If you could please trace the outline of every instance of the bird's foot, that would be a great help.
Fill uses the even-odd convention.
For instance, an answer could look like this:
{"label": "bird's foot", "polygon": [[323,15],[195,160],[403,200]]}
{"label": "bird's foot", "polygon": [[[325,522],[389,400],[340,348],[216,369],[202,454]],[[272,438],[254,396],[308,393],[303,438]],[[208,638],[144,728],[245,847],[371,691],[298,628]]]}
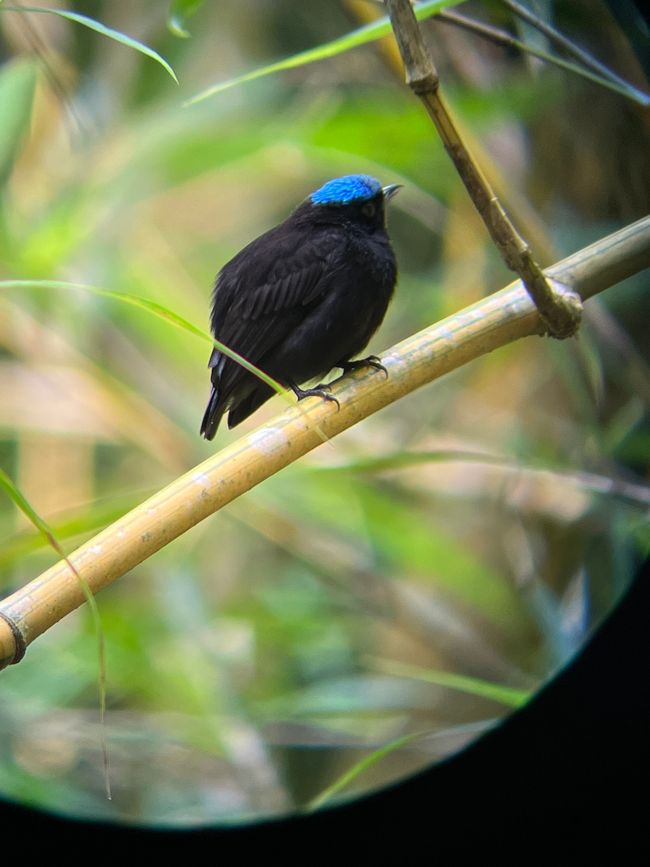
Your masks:
{"label": "bird's foot", "polygon": [[290,386],[299,401],[300,401],[309,396],[319,396],[327,401],[334,401],[340,410],[340,403],[333,395],[329,394],[327,390],[329,386],[321,384],[315,387],[308,389],[303,389],[294,383],[290,383]]}
{"label": "bird's foot", "polygon": [[381,362],[380,358],[374,355],[371,355],[364,359],[352,361],[341,361],[336,366],[343,370],[344,374],[366,366],[370,366],[377,370],[381,370],[388,379],[388,373],[385,367]]}

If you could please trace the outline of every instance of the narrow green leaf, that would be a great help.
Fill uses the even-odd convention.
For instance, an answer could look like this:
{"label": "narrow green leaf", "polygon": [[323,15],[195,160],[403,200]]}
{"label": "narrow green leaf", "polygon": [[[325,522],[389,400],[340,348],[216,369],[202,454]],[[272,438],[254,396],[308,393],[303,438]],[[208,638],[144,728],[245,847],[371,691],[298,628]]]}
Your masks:
{"label": "narrow green leaf", "polygon": [[161,65],[178,85],[178,80],[174,71],[168,62],[154,50],[139,41],[101,23],[89,17],[76,12],[51,8],[24,6],[10,6],[0,5],[0,11],[39,13],[52,14],[82,25],[99,33],[125,46],[135,50],[151,58]]}
{"label": "narrow green leaf", "polygon": [[168,29],[176,36],[182,38],[189,38],[191,35],[185,26],[187,19],[196,13],[203,4],[203,0],[172,0],[167,23]]}
{"label": "narrow green leaf", "polygon": [[[277,72],[301,66],[335,56],[359,46],[376,40],[392,33],[389,18],[385,16],[375,21],[334,40],[283,59],[226,81],[217,83],[202,91],[186,102],[185,106],[193,105],[237,85],[273,74]],[[462,0],[429,0],[413,8],[419,21],[428,18],[442,10],[459,4]]]}
{"label": "narrow green leaf", "polygon": [[353,460],[345,464],[314,467],[310,468],[310,472],[319,474],[352,472],[359,473],[397,470],[425,463],[465,462],[498,467],[507,472],[526,473],[532,475],[544,475],[556,479],[558,483],[574,485],[587,493],[602,496],[619,498],[646,509],[650,504],[650,486],[590,472],[547,466],[533,466],[520,463],[502,456],[478,452],[444,449],[444,450],[421,452],[401,452]]}
{"label": "narrow green leaf", "polygon": [[212,344],[225,354],[261,380],[290,403],[292,402],[283,386],[273,379],[242,356],[219,341],[206,332],[172,311],[157,303],[147,299],[97,287],[87,284],[50,280],[1,280],[0,289],[23,288],[36,288],[72,290],[80,290],[121,302],[147,311],[169,322],[178,328],[186,331]]}
{"label": "narrow green leaf", "polygon": [[[86,284],[48,280],[0,280],[0,288],[43,288],[87,291],[93,294],[122,302],[147,311],[169,322],[175,326],[207,341],[266,384],[291,406],[295,403],[288,390],[242,356],[218,340],[172,311],[155,302],[139,297],[104,289]],[[314,429],[323,442],[329,442],[329,438],[317,425]]]}
{"label": "narrow green leaf", "polygon": [[396,676],[419,680],[468,693],[483,698],[499,702],[509,707],[517,708],[522,706],[529,700],[531,695],[530,691],[506,686],[475,678],[444,671],[428,669],[417,666],[405,664],[386,659],[370,658],[375,667],[384,673]]}
{"label": "narrow green leaf", "polygon": [[[502,2],[513,14],[519,18],[522,31],[527,34],[527,41],[522,48],[532,53],[536,53],[531,47],[531,41],[540,50],[547,40],[553,43],[569,56],[577,60],[584,69],[593,71],[598,76],[597,83],[604,84],[606,80],[617,86],[621,93],[645,106],[650,105],[650,96],[623,79],[574,42],[555,29],[549,22],[514,0],[502,0]],[[558,58],[552,55],[546,55],[545,59],[551,62],[557,62]],[[546,38],[538,39],[539,34]]]}
{"label": "narrow green leaf", "polygon": [[306,808],[306,812],[312,812],[320,808],[336,794],[346,787],[363,772],[391,753],[425,734],[420,732],[404,736],[392,741],[377,749],[354,765],[308,804]]}
{"label": "narrow green leaf", "polygon": [[[58,541],[82,537],[92,532],[97,532],[123,515],[145,499],[155,493],[155,489],[148,490],[113,498],[106,501],[98,501],[88,504],[57,519],[56,524],[50,524],[50,528]],[[50,542],[39,532],[35,533],[29,529],[21,529],[8,536],[0,539],[0,570],[20,561],[30,554],[40,550]],[[3,583],[0,579],[0,590]]]}
{"label": "narrow green leaf", "polygon": [[44,538],[47,543],[54,548],[57,554],[61,557],[65,557],[63,550],[46,523],[31,506],[25,497],[1,467],[0,470],[0,485],[17,506],[26,516]]}
{"label": "narrow green leaf", "polygon": [[[388,17],[383,17],[339,38],[267,65],[231,79],[217,83],[200,92],[184,103],[185,107],[195,104],[235,86],[282,71],[311,63],[343,53],[361,45],[377,40],[392,33],[391,25]],[[644,106],[650,105],[650,96],[618,78],[614,80],[596,73],[582,66],[510,37],[509,45],[569,72],[582,77],[594,83],[616,92]],[[425,20],[448,8],[458,5],[464,0],[429,0],[413,6],[417,20]]]}
{"label": "narrow green leaf", "polygon": [[60,543],[51,529],[46,522],[36,511],[4,470],[0,467],[0,486],[55,551],[60,558],[64,560],[77,579],[85,597],[90,610],[97,641],[99,672],[98,684],[102,748],[104,767],[104,775],[107,799],[111,801],[111,792],[108,751],[106,740],[105,720],[106,704],[106,667],[105,638],[100,616],[96,601],[88,582],[81,575],[69,559]]}
{"label": "narrow green leaf", "polygon": [[618,79],[614,80],[592,71],[571,61],[562,58],[549,52],[512,38],[509,44],[523,53],[527,53],[549,64],[557,66],[567,72],[575,74],[627,98],[632,100],[645,107],[650,104],[650,96],[632,85]]}

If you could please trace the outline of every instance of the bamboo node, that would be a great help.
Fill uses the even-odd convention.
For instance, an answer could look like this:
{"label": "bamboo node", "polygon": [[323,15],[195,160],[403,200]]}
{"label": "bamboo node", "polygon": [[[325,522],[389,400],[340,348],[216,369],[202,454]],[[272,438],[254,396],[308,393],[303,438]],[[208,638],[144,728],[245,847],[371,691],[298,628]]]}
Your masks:
{"label": "bamboo node", "polygon": [[406,83],[417,96],[436,94],[439,88],[439,77],[435,71],[430,70],[412,75],[407,71],[407,76]]}
{"label": "bamboo node", "polygon": [[542,318],[549,329],[551,336],[557,339],[564,339],[574,336],[579,329],[581,323],[583,311],[583,305],[581,297],[572,287],[547,276],[548,283],[553,290],[553,304],[552,308],[539,311]]}
{"label": "bamboo node", "polygon": [[5,613],[0,610],[0,617],[8,626],[12,634],[14,641],[14,656],[9,660],[0,660],[0,668],[19,663],[25,655],[27,645],[24,636],[16,623]]}

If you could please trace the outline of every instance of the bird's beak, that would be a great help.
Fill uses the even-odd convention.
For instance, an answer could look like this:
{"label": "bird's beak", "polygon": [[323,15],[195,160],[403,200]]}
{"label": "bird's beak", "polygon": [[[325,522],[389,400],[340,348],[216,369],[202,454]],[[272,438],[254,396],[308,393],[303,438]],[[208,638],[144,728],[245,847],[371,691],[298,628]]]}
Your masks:
{"label": "bird's beak", "polygon": [[403,185],[399,184],[391,184],[382,188],[384,199],[387,202],[392,198]]}

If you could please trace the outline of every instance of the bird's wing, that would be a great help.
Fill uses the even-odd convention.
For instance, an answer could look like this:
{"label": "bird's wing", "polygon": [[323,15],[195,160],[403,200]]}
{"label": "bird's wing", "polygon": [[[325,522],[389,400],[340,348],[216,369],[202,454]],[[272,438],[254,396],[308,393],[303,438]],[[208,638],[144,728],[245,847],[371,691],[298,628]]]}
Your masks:
{"label": "bird's wing", "polygon": [[[217,280],[213,297],[212,328],[215,337],[241,354],[254,363],[258,363],[266,353],[285,339],[302,317],[304,309],[324,294],[337,269],[340,253],[324,233],[316,236],[294,232],[287,237],[279,226],[252,242],[224,267]],[[210,362],[211,367],[224,366],[227,362],[216,349]]]}

